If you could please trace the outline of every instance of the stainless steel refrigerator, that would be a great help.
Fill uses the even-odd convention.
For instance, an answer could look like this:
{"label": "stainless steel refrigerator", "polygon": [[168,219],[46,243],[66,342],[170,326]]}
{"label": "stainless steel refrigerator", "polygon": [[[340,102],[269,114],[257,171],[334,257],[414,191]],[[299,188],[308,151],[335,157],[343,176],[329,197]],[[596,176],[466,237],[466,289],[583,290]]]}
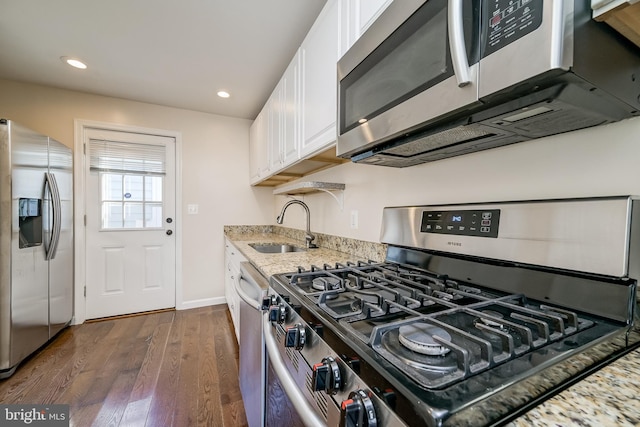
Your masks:
{"label": "stainless steel refrigerator", "polygon": [[49,341],[71,321],[73,308],[73,166],[71,149],[53,139],[21,126],[10,120],[0,119],[0,378],[6,378],[13,374],[19,363]]}

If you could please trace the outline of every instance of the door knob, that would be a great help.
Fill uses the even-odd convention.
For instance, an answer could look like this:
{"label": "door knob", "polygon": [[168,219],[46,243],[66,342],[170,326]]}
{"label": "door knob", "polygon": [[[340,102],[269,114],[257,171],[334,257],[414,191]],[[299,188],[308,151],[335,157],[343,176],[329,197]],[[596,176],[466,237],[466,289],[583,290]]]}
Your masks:
{"label": "door knob", "polygon": [[173,222],[172,218],[167,218],[166,221],[168,223],[172,223]]}
{"label": "door knob", "polygon": [[167,229],[166,234],[170,236],[171,234],[172,236],[173,232],[172,230],[168,230]]}

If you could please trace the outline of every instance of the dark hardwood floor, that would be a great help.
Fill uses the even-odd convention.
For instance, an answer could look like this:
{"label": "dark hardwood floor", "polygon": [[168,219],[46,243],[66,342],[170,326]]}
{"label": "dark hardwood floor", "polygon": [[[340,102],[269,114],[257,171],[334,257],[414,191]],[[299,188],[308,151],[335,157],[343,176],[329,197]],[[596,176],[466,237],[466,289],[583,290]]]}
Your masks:
{"label": "dark hardwood floor", "polygon": [[70,426],[133,426],[165,427],[174,426],[241,426],[247,424],[238,382],[238,348],[226,306],[222,305],[188,310],[156,313],[89,323],[67,328],[51,343],[22,364],[13,376],[0,382],[0,402],[7,404],[17,403],[32,404],[70,404]]}

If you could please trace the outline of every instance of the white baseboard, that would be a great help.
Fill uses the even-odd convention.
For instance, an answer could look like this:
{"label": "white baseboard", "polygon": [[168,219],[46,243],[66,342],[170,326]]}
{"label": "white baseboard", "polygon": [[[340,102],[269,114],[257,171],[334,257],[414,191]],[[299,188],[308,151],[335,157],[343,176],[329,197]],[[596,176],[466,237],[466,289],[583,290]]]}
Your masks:
{"label": "white baseboard", "polygon": [[176,310],[184,310],[202,307],[214,305],[226,304],[226,300],[225,297],[217,297],[213,298],[205,298],[196,300],[188,301],[184,301],[178,306],[176,306]]}

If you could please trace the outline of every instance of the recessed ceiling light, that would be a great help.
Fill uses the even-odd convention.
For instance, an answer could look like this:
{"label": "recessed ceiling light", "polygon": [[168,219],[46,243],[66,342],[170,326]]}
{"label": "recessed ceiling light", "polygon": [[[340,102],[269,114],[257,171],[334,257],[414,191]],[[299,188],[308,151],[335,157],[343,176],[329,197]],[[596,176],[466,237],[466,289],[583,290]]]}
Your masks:
{"label": "recessed ceiling light", "polygon": [[61,59],[63,62],[73,67],[80,69],[86,69],[87,65],[81,61],[75,58],[64,56],[62,56]]}
{"label": "recessed ceiling light", "polygon": [[230,94],[228,92],[224,91],[220,91],[216,93],[218,94],[217,95],[222,98],[229,98],[230,96]]}

